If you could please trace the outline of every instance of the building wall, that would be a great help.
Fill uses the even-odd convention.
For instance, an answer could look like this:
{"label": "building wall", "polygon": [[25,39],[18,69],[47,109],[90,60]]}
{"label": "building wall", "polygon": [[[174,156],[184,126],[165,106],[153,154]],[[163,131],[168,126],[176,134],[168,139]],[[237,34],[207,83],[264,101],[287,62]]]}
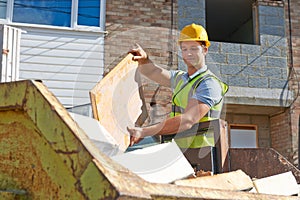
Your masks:
{"label": "building wall", "polygon": [[[15,69],[17,79],[38,79],[42,81],[66,108],[90,103],[89,92],[103,76],[104,54],[104,32],[103,30],[105,18],[105,1],[91,2],[95,6],[99,6],[99,10],[95,7],[91,8],[89,15],[82,16],[81,14],[87,11],[76,1],[72,1],[59,8],[48,2],[44,4],[51,6],[47,10],[39,9],[41,5],[39,1],[24,2],[24,4],[14,4],[13,0],[1,1],[0,16],[0,25],[5,25],[22,30],[21,40],[15,40],[14,46],[10,47],[14,40],[8,39],[8,45],[4,44],[3,48],[8,50],[2,56],[7,62],[0,66],[0,71],[3,69]],[[4,77],[1,77],[1,81],[11,81],[16,80],[7,72]],[[13,31],[3,37],[0,33],[0,44],[2,44],[1,40],[15,37]],[[17,48],[14,47],[20,47],[20,53],[15,53]],[[19,67],[14,63],[20,63]],[[13,58],[17,58],[14,62]],[[6,75],[8,78],[4,79]]]}
{"label": "building wall", "polygon": [[[299,117],[300,113],[299,92],[299,69],[300,65],[299,62],[300,57],[299,50],[300,50],[299,17],[300,1],[284,1],[284,9],[285,13],[284,17],[285,21],[285,35],[287,39],[287,61],[288,85],[289,89],[294,92],[293,100],[284,112],[274,115],[270,117],[271,131],[271,146],[282,154],[287,158],[294,164],[299,167]],[[263,6],[277,6],[283,3],[282,1],[262,1],[259,3]]]}
{"label": "building wall", "polygon": [[173,43],[174,38],[177,34],[175,29],[177,28],[177,10],[175,0],[149,1],[143,0],[137,2],[133,0],[125,1],[107,0],[106,14],[106,28],[107,34],[105,40],[105,65],[108,69],[109,72],[109,66],[114,67],[115,59],[120,59],[133,47],[135,43],[138,43],[144,47],[156,62],[166,65],[171,67],[172,63],[175,59],[169,54],[176,52],[176,44]]}
{"label": "building wall", "polygon": [[226,120],[228,124],[246,124],[257,125],[258,131],[257,129],[258,135],[257,134],[258,143],[258,147],[267,148],[271,146],[271,142],[270,137],[271,139],[270,132],[270,119],[268,115],[255,115],[243,114],[231,113],[227,113],[226,116]]}
{"label": "building wall", "polygon": [[[263,111],[256,114],[241,113],[234,111],[226,114],[226,119],[229,123],[254,124],[258,125],[259,147],[271,147],[277,150],[291,161],[296,164],[298,129],[299,104],[296,100],[291,108],[290,102],[296,99],[298,92],[298,79],[295,80],[296,73],[299,67],[299,56],[293,56],[294,62],[294,74],[290,72],[289,48],[287,14],[287,2],[268,0],[258,0],[255,5],[256,39],[257,44],[240,44],[211,41],[207,63],[210,68],[229,84],[231,94],[227,98],[227,103],[238,105],[248,106],[249,111],[255,107],[258,111],[261,105],[276,110],[272,113]],[[169,32],[170,28],[179,30],[186,25],[194,22],[206,26],[205,11],[205,0],[191,1],[178,0],[173,2],[169,1],[136,2],[130,1],[121,3],[115,0],[107,0],[107,20],[106,25],[108,33],[105,42],[105,67],[106,73],[120,60],[134,42],[138,42],[142,44],[155,62],[169,68],[176,68],[177,62],[175,58],[178,50],[176,45],[169,46],[170,41],[175,41],[177,31]],[[153,115],[152,122],[167,114],[170,102],[170,91],[145,80],[146,101],[148,108]],[[293,38],[293,51],[295,55],[299,51],[299,29],[298,23],[299,3],[292,4]],[[267,98],[258,100],[250,95],[247,100],[239,98],[241,95],[245,97],[250,89]],[[290,99],[284,93],[291,91],[295,92]],[[156,99],[155,109],[148,105]],[[179,69],[182,66],[179,53]],[[171,50],[173,58],[169,60]],[[173,22],[171,15],[173,9]],[[171,40],[170,33],[174,36]],[[279,95],[272,96],[275,92]],[[288,110],[281,113],[282,109]],[[139,6],[140,3],[145,6]]]}
{"label": "building wall", "polygon": [[[288,41],[289,45],[288,54],[289,61],[288,63],[289,69],[291,76],[289,83],[291,89],[292,88],[295,94],[295,99],[288,112],[289,119],[288,123],[290,124],[289,130],[289,136],[292,138],[291,149],[286,149],[286,151],[289,151],[290,156],[294,162],[299,168],[299,122],[300,110],[299,87],[300,75],[299,77],[300,69],[300,28],[299,23],[300,23],[299,19],[300,15],[300,1],[293,1],[287,0],[289,1],[285,1],[285,10],[286,16],[285,14],[286,24],[286,33],[288,37]],[[286,120],[286,116],[282,116],[280,120],[284,121]]]}
{"label": "building wall", "polygon": [[[177,44],[176,40],[178,32],[177,31],[177,4],[176,0],[171,0],[149,1],[144,0],[138,1],[131,0],[125,1],[111,0],[107,0],[106,14],[106,28],[107,34],[105,38],[105,74],[109,72],[120,60],[124,58],[128,51],[135,46],[135,42],[143,47],[154,62],[165,68],[169,69],[177,67]],[[145,90],[145,98],[147,107],[151,116],[148,120],[148,123],[153,123],[167,115],[170,109],[170,98],[171,92],[169,89],[154,83],[143,77],[143,86]]]}
{"label": "building wall", "polygon": [[[284,9],[282,4],[276,4],[276,6],[262,5],[258,4],[258,13],[259,23],[260,43],[259,45],[239,44],[219,42],[211,41],[211,46],[209,49],[209,54],[206,61],[208,65],[216,65],[212,68],[222,76],[223,80],[231,86],[247,87],[254,88],[284,88],[287,83],[287,40],[285,36]],[[179,16],[178,23],[180,28],[189,23],[199,23],[205,25],[205,1],[203,0],[192,3],[188,1],[183,1],[179,0],[179,13],[186,13]],[[192,12],[190,11],[196,8],[201,12]],[[200,17],[198,13],[202,13]]]}
{"label": "building wall", "polygon": [[[223,80],[229,84],[231,90],[237,89],[242,92],[246,88],[250,88],[254,89],[259,93],[263,91],[267,88],[271,91],[275,91],[277,88],[282,91],[289,90],[288,83],[290,76],[288,68],[288,58],[287,51],[288,47],[287,38],[285,34],[286,25],[285,24],[285,11],[283,1],[257,1],[254,6],[255,10],[254,21],[257,22],[255,28],[257,33],[256,38],[257,45],[217,42],[211,41],[211,46],[209,49],[209,56],[207,56],[207,63],[211,70],[218,74]],[[291,136],[291,128],[289,118],[282,120],[287,115],[274,113],[274,116],[267,113],[257,113],[256,115],[244,113],[241,113],[237,110],[226,114],[226,122],[234,124],[253,124],[258,125],[258,142],[260,147],[273,147],[294,163],[295,138]],[[249,110],[260,104],[266,106],[286,107],[288,110],[289,106],[285,95],[278,96],[278,102],[272,105],[271,101],[272,97],[265,101],[252,100],[246,101],[240,100],[238,92],[233,91],[233,95],[226,99],[228,103],[247,105]],[[205,27],[205,18],[194,12],[187,12],[191,9],[189,2],[179,0],[179,13],[186,13],[179,16],[179,28],[190,22],[202,23]],[[204,14],[205,10],[205,1],[198,1],[199,8]],[[192,2],[195,8],[196,0]],[[278,119],[283,121],[279,124]]]}
{"label": "building wall", "polygon": [[90,103],[89,92],[103,76],[103,34],[99,33],[65,30],[53,28],[43,28],[25,27],[19,27],[26,32],[22,34],[21,40],[20,61],[20,79],[26,79],[43,80],[43,82],[65,107],[71,107]]}
{"label": "building wall", "polygon": [[290,133],[290,123],[291,119],[290,118],[291,116],[288,109],[287,111],[286,111],[275,116],[271,117],[270,123],[272,124],[271,129],[271,141],[272,147],[273,147],[280,152],[284,153],[286,155],[291,156],[288,158],[292,159],[293,157],[292,156],[293,152],[291,146],[292,148],[292,136]]}
{"label": "building wall", "polygon": [[180,30],[185,26],[189,24],[194,23],[200,24],[205,27],[206,26],[205,11],[205,0],[189,0],[191,1],[178,0],[178,26],[179,30]]}

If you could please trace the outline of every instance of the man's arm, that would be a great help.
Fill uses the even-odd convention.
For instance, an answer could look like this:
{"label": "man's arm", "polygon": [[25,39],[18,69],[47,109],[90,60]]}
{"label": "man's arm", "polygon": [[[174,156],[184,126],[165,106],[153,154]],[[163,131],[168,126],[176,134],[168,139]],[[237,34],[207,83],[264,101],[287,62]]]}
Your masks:
{"label": "man's arm", "polygon": [[148,127],[140,128],[128,128],[128,130],[131,136],[130,143],[130,145],[137,143],[143,138],[147,136],[160,135],[167,135],[176,133],[184,131],[190,129],[194,124],[198,123],[200,119],[204,117],[209,110],[209,106],[195,99],[191,99],[188,104],[186,109],[184,113],[178,116],[171,118],[169,118],[157,124]]}
{"label": "man's arm", "polygon": [[142,47],[137,44],[136,43],[137,47],[128,52],[133,54],[133,59],[134,61],[138,61],[139,65],[138,69],[139,69],[140,72],[148,78],[158,83],[163,86],[170,87],[171,84],[170,81],[171,76],[169,71],[153,63],[149,58],[147,54],[142,48]]}

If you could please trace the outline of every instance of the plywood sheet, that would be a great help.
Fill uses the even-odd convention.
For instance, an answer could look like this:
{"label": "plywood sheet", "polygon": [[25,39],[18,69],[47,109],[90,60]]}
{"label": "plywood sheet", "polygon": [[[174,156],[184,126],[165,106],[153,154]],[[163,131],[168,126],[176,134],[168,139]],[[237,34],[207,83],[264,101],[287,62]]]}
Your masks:
{"label": "plywood sheet", "polygon": [[249,190],[254,187],[251,178],[241,170],[237,170],[237,171],[219,174],[212,176],[208,176],[198,177],[193,179],[179,180],[175,182],[176,185],[189,186],[200,187],[205,188],[218,189],[236,191]]}
{"label": "plywood sheet", "polygon": [[126,128],[129,126],[141,125],[145,120],[147,116],[147,112],[143,97],[143,93],[140,75],[137,69],[139,63],[132,61],[132,54],[128,54],[114,69],[99,82],[96,85],[90,92],[93,114],[95,119],[99,120],[100,124],[105,127],[108,132],[112,135],[119,145],[119,149],[125,151],[129,145],[129,135]]}

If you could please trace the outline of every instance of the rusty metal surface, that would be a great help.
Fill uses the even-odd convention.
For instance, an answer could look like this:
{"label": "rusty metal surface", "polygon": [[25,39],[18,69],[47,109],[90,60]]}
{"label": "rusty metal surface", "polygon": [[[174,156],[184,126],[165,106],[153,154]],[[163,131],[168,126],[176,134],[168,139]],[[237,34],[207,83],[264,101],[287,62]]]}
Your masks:
{"label": "rusty metal surface", "polygon": [[20,82],[4,83],[0,84],[0,175],[1,181],[0,190],[20,190],[25,191],[29,199],[37,200],[44,199],[124,199],[244,199],[295,199],[291,197],[281,197],[269,195],[252,194],[244,192],[236,192],[181,186],[170,184],[152,184],[147,182],[102,154],[91,142],[83,131],[78,126],[64,108],[42,83],[34,81],[18,81]]}
{"label": "rusty metal surface", "polygon": [[136,125],[142,125],[148,115],[143,96],[143,92],[140,75],[137,69],[138,65],[137,62],[132,61],[132,54],[128,54],[120,63],[99,82],[97,84],[90,92],[92,106],[94,118],[98,120],[114,138],[120,146],[121,150],[125,151],[129,145],[129,135],[127,129],[128,126],[132,127]]}
{"label": "rusty metal surface", "polygon": [[30,200],[30,199],[25,191],[19,190],[9,190],[3,191],[5,190],[0,190],[0,199],[3,200]]}
{"label": "rusty metal surface", "polygon": [[115,175],[115,170],[122,167],[113,165],[111,160],[99,152],[93,145],[82,130],[78,127],[69,114],[57,100],[42,83],[31,81],[18,81],[20,82],[4,83],[0,84],[0,174],[1,180],[0,189],[21,189],[27,191],[32,199],[113,199],[118,197],[124,191],[138,195],[142,190],[135,187],[123,191],[124,186],[120,188],[116,188],[113,183],[118,181],[121,177]]}
{"label": "rusty metal surface", "polygon": [[231,148],[230,151],[230,169],[233,170],[241,169],[252,178],[262,178],[282,173],[289,171],[291,171],[295,177],[299,185],[300,182],[300,171],[285,158],[272,148]]}

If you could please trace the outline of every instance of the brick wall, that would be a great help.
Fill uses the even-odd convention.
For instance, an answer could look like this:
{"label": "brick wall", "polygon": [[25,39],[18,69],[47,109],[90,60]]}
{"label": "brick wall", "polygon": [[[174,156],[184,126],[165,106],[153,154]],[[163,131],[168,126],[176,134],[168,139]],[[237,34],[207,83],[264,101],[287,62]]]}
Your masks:
{"label": "brick wall", "polygon": [[286,150],[289,152],[289,157],[293,164],[294,164],[299,167],[299,158],[298,160],[299,152],[299,122],[300,110],[299,99],[297,102],[290,111],[290,125],[289,123],[290,128],[289,135],[290,133],[291,141],[291,148]]}
{"label": "brick wall", "polygon": [[176,37],[177,17],[177,11],[176,2],[172,2],[171,0],[149,1],[143,0],[137,2],[133,0],[124,1],[112,0],[107,0],[106,30],[108,33],[105,40],[105,66],[110,66],[112,62],[127,53],[128,50],[137,42],[141,44],[145,48],[146,48],[153,58],[160,63],[167,65],[175,61],[169,59],[169,52],[173,52],[176,51],[176,46],[173,42],[175,35]]}
{"label": "brick wall", "polygon": [[226,116],[226,120],[228,124],[246,124],[257,125],[258,130],[257,130],[259,134],[258,135],[258,146],[266,148],[271,147],[270,138],[270,125],[269,116],[267,115],[258,115],[260,116],[255,115],[243,114],[227,113]]}
{"label": "brick wall", "polygon": [[300,19],[300,1],[285,1],[286,25],[286,32],[288,40],[289,47],[288,56],[288,63],[290,74],[290,80],[289,84],[291,89],[294,91],[295,97],[294,103],[291,106],[289,111],[290,115],[290,131],[289,133],[292,139],[290,156],[296,165],[298,165],[298,153],[299,147],[298,142],[299,132],[298,128],[299,128],[300,103],[299,95],[300,85],[299,87],[300,75],[300,25],[299,27]]}
{"label": "brick wall", "polygon": [[[135,0],[128,0],[124,1],[114,0],[106,0],[106,20],[107,24],[119,24],[130,25],[128,24],[135,25],[139,25],[147,27],[153,26],[157,27],[161,27],[170,28],[172,3],[176,6],[176,1],[168,0],[158,0],[154,1],[142,0],[137,1]],[[177,12],[174,10],[174,14]]]}
{"label": "brick wall", "polygon": [[[105,73],[107,73],[127,54],[128,50],[133,47],[135,43],[139,43],[147,52],[152,60],[157,64],[168,69],[173,68],[177,68],[177,44],[176,39],[178,34],[177,31],[177,0],[162,0],[152,1],[142,0],[138,1],[132,0],[125,1],[113,0],[107,0],[106,30],[108,33],[105,39]],[[171,90],[158,85],[151,81],[143,77],[143,85],[145,92],[145,98],[147,107],[151,117],[149,118],[147,123],[152,123],[167,115],[170,109]]]}
{"label": "brick wall", "polygon": [[[271,139],[272,147],[278,151],[286,157],[289,161],[298,166],[298,145],[299,129],[298,131],[299,123],[300,108],[299,93],[299,83],[300,79],[299,75],[300,63],[299,65],[300,57],[299,53],[300,51],[300,37],[299,16],[300,2],[296,1],[285,1],[284,7],[285,11],[285,33],[287,40],[287,63],[288,83],[289,87],[294,93],[294,101],[286,111],[277,115],[271,117],[270,122],[272,124],[271,133]],[[268,4],[264,1],[264,5],[273,5],[275,1],[270,1]]]}
{"label": "brick wall", "polygon": [[292,152],[291,148],[292,144],[292,140],[290,132],[290,120],[291,114],[290,116],[289,110],[285,111],[285,112],[272,117],[271,116],[270,123],[272,124],[271,129],[271,141],[272,147],[282,154],[286,156],[285,157],[291,161],[292,161],[292,157],[291,152]]}
{"label": "brick wall", "polygon": [[[299,27],[300,1],[278,1],[264,0],[257,3],[262,6],[273,7],[279,7],[284,6],[285,12],[284,19],[285,17],[285,36],[287,39],[287,50],[286,54],[287,58],[286,66],[287,76],[289,88],[294,92],[294,101],[292,105],[284,112],[271,117],[270,120],[271,128],[270,132],[271,136],[271,146],[282,154],[290,161],[297,166],[298,164],[298,140],[299,132],[298,128],[299,126],[300,104],[299,97],[300,65],[300,53],[300,25]],[[278,16],[278,12],[273,9],[272,15]],[[271,23],[275,20],[268,19]],[[281,28],[277,33],[281,33]]]}

